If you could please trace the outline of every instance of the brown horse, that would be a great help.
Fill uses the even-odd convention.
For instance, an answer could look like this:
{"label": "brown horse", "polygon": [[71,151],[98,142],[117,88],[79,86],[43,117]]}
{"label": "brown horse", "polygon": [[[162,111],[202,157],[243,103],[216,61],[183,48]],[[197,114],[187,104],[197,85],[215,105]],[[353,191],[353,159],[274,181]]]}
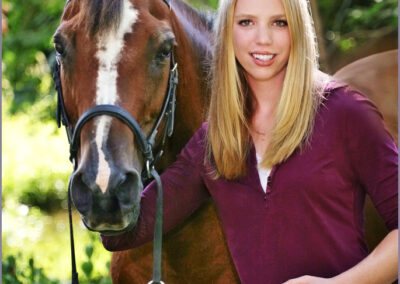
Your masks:
{"label": "brown horse", "polygon": [[[88,109],[97,104],[115,104],[127,110],[138,122],[146,134],[150,132],[160,111],[167,87],[170,53],[174,50],[179,72],[179,83],[177,92],[176,125],[174,134],[166,143],[164,155],[157,166],[161,172],[173,161],[176,155],[204,119],[205,108],[208,104],[207,88],[205,81],[210,54],[211,24],[207,17],[198,13],[182,2],[175,0],[171,10],[162,0],[111,0],[107,1],[81,0],[71,0],[66,7],[54,39],[61,64],[61,81],[63,88],[66,111],[72,126],[76,125],[78,118]],[[135,225],[140,197],[143,186],[140,174],[144,166],[132,133],[128,127],[117,119],[104,115],[93,118],[82,129],[75,170],[72,180],[72,194],[73,200],[87,227],[100,232],[122,232]],[[163,279],[168,283],[239,283],[226,246],[215,209],[210,200],[181,225],[166,234],[163,246]],[[151,278],[152,246],[148,244],[136,249],[113,253],[111,270],[114,283],[145,283]],[[126,196],[134,196],[133,200],[126,201]],[[160,145],[159,136],[155,145]],[[361,73],[350,73],[356,77]]]}
{"label": "brown horse", "polygon": [[[358,60],[342,68],[335,73],[334,77],[349,84],[360,91],[373,101],[382,114],[389,131],[392,135],[397,143],[398,135],[398,49],[372,55]],[[374,248],[383,238],[386,234],[387,230],[382,220],[379,216],[369,197],[366,199],[365,216],[365,227],[367,243],[370,249]]]}
{"label": "brown horse", "polygon": [[398,114],[397,99],[398,93],[397,74],[398,50],[396,49],[372,55],[358,60],[342,68],[335,73],[334,77],[349,84],[360,91],[373,101],[381,112],[383,116],[388,129],[397,143],[397,137],[398,122],[397,118]]}
{"label": "brown horse", "polygon": [[[163,155],[157,164],[158,170],[162,170],[174,160],[176,155],[205,119],[204,111],[209,101],[205,79],[208,73],[206,61],[209,62],[212,23],[206,15],[200,14],[181,1],[174,1],[171,10],[165,0],[72,0],[67,2],[60,25],[53,38],[60,63],[60,75],[66,115],[72,128],[77,127],[78,119],[89,109],[96,105],[116,105],[126,110],[139,124],[144,133],[149,135],[162,107],[168,82],[169,69],[172,50],[178,65],[179,79],[176,97],[175,130],[171,138],[167,139]],[[71,191],[72,199],[86,226],[91,230],[108,233],[120,233],[134,226],[138,216],[140,197],[143,186],[141,175],[144,164],[131,130],[118,119],[106,114],[90,119],[81,129],[75,164],[76,168],[72,176]],[[211,201],[204,205],[179,227],[166,234],[163,245],[163,279],[167,283],[234,283],[238,280],[227,249],[214,206]],[[148,244],[137,249],[114,253],[111,266],[113,283],[145,283],[151,279],[152,245]],[[156,138],[156,149],[160,144],[160,134]]]}

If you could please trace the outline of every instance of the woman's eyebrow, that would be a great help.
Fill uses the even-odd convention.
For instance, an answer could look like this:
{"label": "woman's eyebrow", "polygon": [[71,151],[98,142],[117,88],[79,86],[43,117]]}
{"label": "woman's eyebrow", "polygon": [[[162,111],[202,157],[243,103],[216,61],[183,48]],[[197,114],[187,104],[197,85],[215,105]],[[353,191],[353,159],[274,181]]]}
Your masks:
{"label": "woman's eyebrow", "polygon": [[233,17],[235,18],[252,18],[256,17],[255,15],[242,13],[243,14],[238,14]]}
{"label": "woman's eyebrow", "polygon": [[271,16],[271,18],[276,19],[286,19],[286,15],[284,14],[279,14]]}
{"label": "woman's eyebrow", "polygon": [[[234,17],[235,19],[240,18],[256,18],[257,16],[253,14],[243,13],[239,13],[241,14],[234,15]],[[284,14],[275,14],[277,15],[268,16],[273,19],[286,18],[286,15]]]}

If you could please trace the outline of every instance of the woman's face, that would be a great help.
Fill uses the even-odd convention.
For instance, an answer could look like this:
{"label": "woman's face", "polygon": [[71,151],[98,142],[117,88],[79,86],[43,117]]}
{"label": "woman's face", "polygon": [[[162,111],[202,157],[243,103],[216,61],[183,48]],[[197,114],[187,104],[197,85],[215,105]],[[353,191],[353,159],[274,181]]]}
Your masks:
{"label": "woman's face", "polygon": [[284,76],[290,52],[290,36],[285,11],[281,0],[237,0],[234,12],[233,27],[233,45],[236,58],[246,72],[246,76],[249,81],[267,81],[277,76],[282,75]]}

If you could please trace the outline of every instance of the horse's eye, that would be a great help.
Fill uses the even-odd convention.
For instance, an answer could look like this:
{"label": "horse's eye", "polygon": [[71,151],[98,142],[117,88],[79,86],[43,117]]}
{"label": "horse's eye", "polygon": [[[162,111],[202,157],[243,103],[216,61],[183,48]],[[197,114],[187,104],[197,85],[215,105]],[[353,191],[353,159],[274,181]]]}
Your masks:
{"label": "horse's eye", "polygon": [[56,52],[58,56],[63,56],[65,52],[65,48],[64,47],[61,43],[57,42],[54,45]]}
{"label": "horse's eye", "polygon": [[170,55],[172,51],[172,44],[173,43],[169,42],[164,44],[163,45],[160,49],[158,53],[158,58],[162,60],[168,58]]}

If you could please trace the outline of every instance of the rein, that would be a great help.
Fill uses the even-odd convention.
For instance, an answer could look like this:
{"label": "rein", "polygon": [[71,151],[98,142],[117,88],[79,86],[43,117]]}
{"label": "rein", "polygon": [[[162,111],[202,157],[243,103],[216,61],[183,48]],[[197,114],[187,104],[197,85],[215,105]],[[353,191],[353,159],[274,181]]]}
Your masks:
{"label": "rein", "polygon": [[[162,241],[162,216],[163,210],[162,185],[160,177],[154,166],[158,159],[162,155],[166,137],[171,137],[174,129],[175,104],[176,100],[176,89],[178,82],[178,76],[177,63],[175,62],[173,50],[170,55],[170,67],[168,83],[166,94],[162,108],[158,118],[150,134],[146,137],[136,120],[131,116],[129,112],[118,106],[114,105],[103,104],[92,107],[85,111],[79,118],[74,128],[70,122],[66,110],[63,97],[60,72],[61,64],[57,57],[56,62],[54,67],[53,76],[57,93],[57,110],[56,119],[58,127],[65,126],[70,147],[70,160],[74,166],[74,172],[77,168],[77,155],[80,145],[80,136],[83,126],[89,121],[95,117],[105,115],[114,117],[126,124],[133,133],[136,144],[143,156],[145,163],[145,167],[142,172],[142,179],[144,184],[149,182],[153,177],[157,185],[157,195],[155,225],[153,247],[153,280],[147,283],[162,284],[161,277],[162,272],[161,267]],[[71,174],[68,187],[68,208],[70,228],[71,255],[72,271],[72,284],[79,284],[75,258],[72,220],[71,205]],[[155,145],[155,139],[163,118],[165,120],[160,148],[161,150],[155,155],[153,155],[153,149]],[[171,5],[168,0],[163,0],[168,6],[171,11],[172,9]],[[71,0],[67,0],[64,9],[68,4]]]}

